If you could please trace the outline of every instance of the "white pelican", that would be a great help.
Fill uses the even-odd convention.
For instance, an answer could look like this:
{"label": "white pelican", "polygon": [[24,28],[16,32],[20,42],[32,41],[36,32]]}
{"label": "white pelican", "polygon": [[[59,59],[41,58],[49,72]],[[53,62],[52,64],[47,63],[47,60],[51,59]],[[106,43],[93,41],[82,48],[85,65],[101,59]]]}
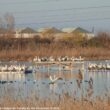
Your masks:
{"label": "white pelican", "polygon": [[52,55],[51,57],[50,55],[49,60],[49,61],[54,62],[55,60]]}
{"label": "white pelican", "polygon": [[108,70],[110,70],[110,64],[107,63],[106,68]]}
{"label": "white pelican", "polygon": [[52,76],[49,76],[49,78],[51,82],[48,84],[50,84],[49,87],[50,85],[50,89],[52,92],[56,92],[55,91],[58,86],[59,85],[55,82],[58,80],[62,80],[62,78],[58,77],[57,78],[54,74],[53,78]]}
{"label": "white pelican", "polygon": [[49,78],[51,82],[48,84],[56,84],[54,83],[58,80],[64,80],[60,77],[57,77],[54,75],[53,79],[51,75]]}

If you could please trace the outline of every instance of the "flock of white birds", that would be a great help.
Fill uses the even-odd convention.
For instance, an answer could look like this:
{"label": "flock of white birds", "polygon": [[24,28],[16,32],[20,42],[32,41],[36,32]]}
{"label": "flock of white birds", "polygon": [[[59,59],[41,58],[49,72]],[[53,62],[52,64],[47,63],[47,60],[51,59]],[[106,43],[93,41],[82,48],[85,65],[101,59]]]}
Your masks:
{"label": "flock of white birds", "polygon": [[110,63],[103,64],[103,63],[98,64],[94,63],[89,63],[88,68],[90,70],[110,70]]}
{"label": "flock of white birds", "polygon": [[57,61],[57,62],[70,61],[83,61],[85,59],[80,56],[78,57],[73,57],[65,56],[53,57],[54,56],[46,57],[41,57],[37,56],[32,60],[35,62],[53,62]]}
{"label": "flock of white birds", "polygon": [[12,71],[14,72],[19,71],[17,72],[24,71],[26,69],[26,65],[10,65],[4,64],[6,65],[0,65],[0,72],[7,72],[10,71],[8,72]]}

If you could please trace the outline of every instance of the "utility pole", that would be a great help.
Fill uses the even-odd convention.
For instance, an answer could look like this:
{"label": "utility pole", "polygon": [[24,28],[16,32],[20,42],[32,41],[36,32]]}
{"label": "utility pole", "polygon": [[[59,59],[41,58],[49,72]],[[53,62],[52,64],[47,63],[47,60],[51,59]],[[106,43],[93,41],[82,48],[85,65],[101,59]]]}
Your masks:
{"label": "utility pole", "polygon": [[92,27],[92,33],[94,33],[94,27]]}

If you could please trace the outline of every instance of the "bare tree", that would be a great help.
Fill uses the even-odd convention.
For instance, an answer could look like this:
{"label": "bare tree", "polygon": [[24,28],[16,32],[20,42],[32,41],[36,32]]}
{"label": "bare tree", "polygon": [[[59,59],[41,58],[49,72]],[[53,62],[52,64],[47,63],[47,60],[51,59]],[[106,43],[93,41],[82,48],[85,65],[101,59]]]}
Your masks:
{"label": "bare tree", "polygon": [[6,13],[4,17],[6,22],[7,28],[9,30],[13,30],[14,29],[15,21],[14,16],[12,14],[8,13]]}
{"label": "bare tree", "polygon": [[0,28],[4,28],[4,23],[2,18],[0,16]]}
{"label": "bare tree", "polygon": [[15,26],[14,28],[15,24],[15,20],[13,15],[9,13],[6,13],[4,17],[5,21],[6,28],[8,33],[7,33],[9,37],[14,37],[14,30]]}
{"label": "bare tree", "polygon": [[0,37],[5,37],[6,33],[5,34],[6,31],[4,26],[4,22],[2,17],[0,17]]}

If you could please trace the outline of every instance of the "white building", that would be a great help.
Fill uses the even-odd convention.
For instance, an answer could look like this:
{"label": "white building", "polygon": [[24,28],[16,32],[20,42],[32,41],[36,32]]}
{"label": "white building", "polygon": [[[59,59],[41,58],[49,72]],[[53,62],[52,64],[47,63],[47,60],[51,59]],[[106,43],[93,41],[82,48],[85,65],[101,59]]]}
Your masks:
{"label": "white building", "polygon": [[82,35],[83,36],[87,37],[87,39],[90,39],[94,37],[95,36],[94,33],[88,31],[82,28],[78,27],[76,28],[64,28],[63,27],[62,32],[69,33],[78,33]]}
{"label": "white building", "polygon": [[18,38],[22,38],[20,37],[25,38],[32,38],[38,35],[38,33],[34,30],[28,27],[24,29],[20,29],[16,30],[16,31],[15,37]]}

